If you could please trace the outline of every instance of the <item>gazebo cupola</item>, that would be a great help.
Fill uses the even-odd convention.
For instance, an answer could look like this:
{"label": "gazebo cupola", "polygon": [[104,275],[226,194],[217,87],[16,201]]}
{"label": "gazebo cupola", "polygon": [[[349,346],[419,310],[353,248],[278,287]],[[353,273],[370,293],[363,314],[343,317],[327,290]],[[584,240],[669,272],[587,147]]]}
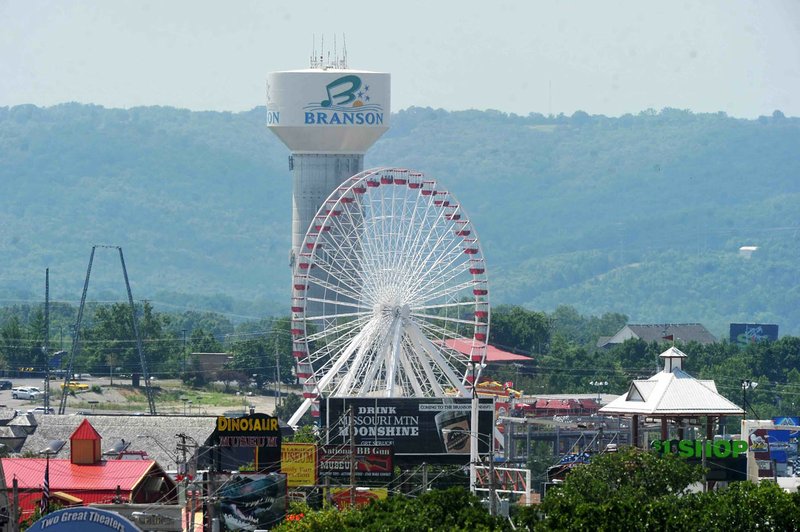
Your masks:
{"label": "gazebo cupola", "polygon": [[659,357],[664,360],[664,373],[672,373],[676,369],[683,370],[682,365],[683,359],[687,358],[687,355],[674,346],[660,354]]}

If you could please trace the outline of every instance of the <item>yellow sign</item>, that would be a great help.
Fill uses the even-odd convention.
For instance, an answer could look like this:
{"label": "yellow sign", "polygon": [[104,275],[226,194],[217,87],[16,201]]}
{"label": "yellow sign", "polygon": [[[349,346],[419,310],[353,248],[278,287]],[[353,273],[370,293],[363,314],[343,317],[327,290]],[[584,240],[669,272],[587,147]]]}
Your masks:
{"label": "yellow sign", "polygon": [[250,416],[239,418],[229,418],[220,416],[217,420],[217,430],[220,432],[228,431],[235,432],[251,432],[276,431],[280,430],[277,418],[265,416],[263,418]]}
{"label": "yellow sign", "polygon": [[281,450],[281,471],[287,475],[287,487],[312,486],[317,484],[317,448],[315,444],[305,443],[283,443]]}

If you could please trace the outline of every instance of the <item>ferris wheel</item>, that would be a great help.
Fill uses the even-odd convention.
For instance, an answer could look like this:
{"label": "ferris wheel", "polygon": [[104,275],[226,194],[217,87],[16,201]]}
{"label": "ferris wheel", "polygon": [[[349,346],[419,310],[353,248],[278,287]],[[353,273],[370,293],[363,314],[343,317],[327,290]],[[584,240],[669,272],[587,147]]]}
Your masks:
{"label": "ferris wheel", "polygon": [[294,427],[310,406],[314,415],[319,416],[318,401],[320,397],[432,397],[467,396],[484,360],[489,329],[489,293],[484,259],[475,230],[459,202],[437,182],[407,169],[384,168],[365,171],[346,180],[325,201],[307,231],[294,268],[291,329],[297,374],[303,385],[304,402],[288,423]]}

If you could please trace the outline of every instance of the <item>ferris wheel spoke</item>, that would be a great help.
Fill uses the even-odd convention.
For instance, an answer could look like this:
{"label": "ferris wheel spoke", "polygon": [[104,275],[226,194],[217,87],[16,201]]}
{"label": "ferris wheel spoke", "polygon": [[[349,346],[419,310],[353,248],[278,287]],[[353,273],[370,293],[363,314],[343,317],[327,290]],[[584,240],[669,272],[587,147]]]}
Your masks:
{"label": "ferris wheel spoke", "polygon": [[[463,247],[463,242],[455,242],[453,246],[443,251],[437,259],[431,264],[429,268],[422,273],[421,282],[418,286],[424,286],[435,282],[440,283],[448,281],[446,275],[453,277],[468,272],[469,268],[469,264],[468,260],[464,258]],[[463,262],[458,264],[459,259]]]}
{"label": "ferris wheel spoke", "polygon": [[[399,257],[398,274],[396,278],[400,277],[400,272],[406,272],[409,268],[409,263],[418,253],[418,244],[422,232],[418,226],[417,214],[419,213],[421,202],[417,201],[407,201],[411,196],[406,196],[407,200],[403,202],[402,209],[401,229],[398,233],[397,248],[401,250],[398,253]],[[425,203],[425,210],[429,207],[429,203]],[[410,209],[410,216],[406,215]],[[403,281],[403,278],[395,280]],[[411,203],[410,207],[407,203]]]}
{"label": "ferris wheel spoke", "polygon": [[363,309],[363,311],[359,312],[340,313],[332,314],[326,314],[314,317],[317,320],[322,320],[339,319],[355,317],[368,317],[371,315],[372,309],[368,309],[362,305],[352,304],[320,298],[308,298],[307,301],[312,302],[325,303],[338,306],[346,306]]}
{"label": "ferris wheel spoke", "polygon": [[386,350],[387,360],[386,366],[388,371],[387,375],[385,391],[387,397],[393,397],[397,376],[401,348],[400,344],[402,329],[402,322],[401,318],[397,317],[393,320],[392,327],[392,337],[391,342],[387,342]]}
{"label": "ferris wheel spoke", "polygon": [[[342,352],[338,359],[332,364],[330,368],[319,380],[317,384],[318,390],[322,393],[328,385],[335,377],[338,371],[345,365],[352,355],[358,345],[358,341],[352,341]],[[356,336],[354,340],[356,340],[365,334],[365,330],[361,330]]]}
{"label": "ferris wheel spoke", "polygon": [[[474,285],[473,280],[468,280],[456,285],[447,287],[438,292],[434,292],[431,290],[419,293],[414,295],[415,300],[439,300],[445,298],[456,296],[463,293]],[[471,294],[469,295],[474,299],[475,295]]]}
{"label": "ferris wheel spoke", "polygon": [[453,323],[469,325],[471,326],[475,324],[475,320],[469,320],[465,319],[434,315],[429,314],[415,313],[410,314],[415,317],[427,320],[438,320],[450,323]]}
{"label": "ferris wheel spoke", "polygon": [[408,381],[414,392],[417,397],[424,396],[424,393],[421,386],[420,387],[417,371],[413,367],[408,355],[401,345],[398,349],[398,355]]}
{"label": "ferris wheel spoke", "polygon": [[474,298],[471,300],[465,300],[457,301],[446,303],[426,305],[419,305],[412,307],[412,311],[440,309],[458,307],[462,307],[475,308],[475,303]]}
{"label": "ferris wheel spoke", "polygon": [[450,384],[466,395],[466,390],[461,381],[461,377],[455,374],[450,365],[441,354],[436,346],[426,338],[418,328],[414,327],[409,327],[410,334],[421,348],[428,354],[431,360],[437,367],[438,371],[442,373]]}
{"label": "ferris wheel spoke", "polygon": [[369,316],[364,316],[351,321],[344,321],[307,335],[304,339],[308,342],[312,342],[328,338],[334,340],[344,335],[350,330],[354,330],[360,326],[366,324],[372,318]]}
{"label": "ferris wheel spoke", "polygon": [[359,300],[359,293],[355,291],[341,289],[342,287],[324,280],[315,278],[309,278],[309,283],[320,287],[326,290],[326,296],[328,291],[352,300]]}
{"label": "ferris wheel spoke", "polygon": [[[422,243],[426,250],[425,255],[422,260],[418,261],[414,269],[413,274],[415,278],[419,278],[424,272],[427,266],[436,260],[436,253],[441,252],[440,243],[446,240],[451,240],[448,234],[443,232],[437,236],[436,241],[432,244],[430,244],[431,236],[431,232],[429,232],[423,237],[424,239]],[[424,231],[420,231],[420,233],[427,233]]]}
{"label": "ferris wheel spoke", "polygon": [[377,322],[373,321],[365,329],[365,335],[366,341],[360,342],[356,345],[356,355],[351,364],[347,373],[338,385],[338,395],[347,395],[350,390],[354,380],[356,380],[360,373],[364,371],[365,362],[369,354],[369,337],[374,334]]}
{"label": "ferris wheel spoke", "polygon": [[[344,290],[350,293],[362,293],[363,279],[353,274],[359,269],[353,267],[349,268],[333,266],[338,263],[337,260],[329,260],[325,257],[319,256],[314,265],[323,273],[328,277],[324,279],[320,275],[310,276],[310,279],[317,280],[319,284],[327,283],[333,286],[344,286]],[[327,279],[335,279],[336,283],[330,283]],[[341,262],[346,262],[352,259],[348,258]]]}
{"label": "ferris wheel spoke", "polygon": [[[416,356],[417,361],[421,367],[427,379],[427,381],[435,396],[439,396],[443,395],[444,391],[441,387],[433,371],[429,362],[425,356]],[[424,353],[424,349],[421,344],[416,342],[414,336],[407,332],[406,336],[412,349],[415,354],[419,354]]]}
{"label": "ferris wheel spoke", "polygon": [[416,323],[418,327],[428,333],[428,337],[437,339],[437,341],[445,339],[450,339],[454,340],[465,339],[465,337],[457,328],[449,329],[442,327],[432,321],[417,321]]}

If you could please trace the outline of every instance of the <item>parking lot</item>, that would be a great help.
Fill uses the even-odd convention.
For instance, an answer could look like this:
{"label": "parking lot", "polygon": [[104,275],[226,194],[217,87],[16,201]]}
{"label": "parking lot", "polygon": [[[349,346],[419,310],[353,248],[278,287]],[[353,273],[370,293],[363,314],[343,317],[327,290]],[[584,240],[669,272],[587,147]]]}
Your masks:
{"label": "parking lot", "polygon": [[[65,414],[88,413],[95,409],[85,403],[119,403],[121,408],[117,411],[113,406],[100,404],[97,409],[97,413],[121,413],[132,414],[123,396],[119,394],[117,386],[123,385],[130,386],[132,380],[114,377],[114,388],[109,388],[110,382],[109,376],[82,376],[78,382],[90,386],[102,386],[102,393],[95,393],[88,391],[77,392],[77,397],[68,398]],[[237,402],[241,400],[241,407],[232,405],[228,402],[219,406],[205,403],[200,406],[199,402],[194,404],[191,400],[184,402],[158,403],[158,414],[173,414],[217,415],[240,408],[247,409],[251,404],[258,412],[273,413],[275,409],[275,397],[264,395],[251,395],[246,393],[235,395]],[[17,410],[24,413],[44,405],[44,397],[40,396],[33,400],[21,399],[12,399],[12,389],[0,390],[0,410],[7,409]],[[35,387],[43,391],[45,384],[43,378],[22,378],[5,377],[1,379],[11,381],[12,388]],[[51,384],[51,393],[50,406],[57,414],[60,404],[59,394],[64,379],[52,379]],[[152,381],[156,386],[174,390],[180,387],[180,380],[158,380]],[[141,413],[146,412],[146,405],[142,405]],[[187,391],[187,396],[191,397],[191,391]],[[289,392],[288,388],[284,393]]]}
{"label": "parking lot", "polygon": [[[38,406],[43,406],[45,396],[41,395],[35,399],[12,399],[12,389],[0,390],[0,409],[14,409],[23,412],[33,409]],[[12,382],[12,388],[27,387],[35,387],[44,392],[45,386],[44,380],[40,378],[14,378],[4,377],[3,380],[8,380]],[[58,400],[52,392],[60,390],[64,380],[60,379],[53,379],[51,382],[51,395],[50,406],[57,411],[59,405]],[[98,382],[95,383],[93,378],[89,378],[81,381],[91,386],[93,384],[101,384]],[[71,410],[67,407],[67,414]]]}

